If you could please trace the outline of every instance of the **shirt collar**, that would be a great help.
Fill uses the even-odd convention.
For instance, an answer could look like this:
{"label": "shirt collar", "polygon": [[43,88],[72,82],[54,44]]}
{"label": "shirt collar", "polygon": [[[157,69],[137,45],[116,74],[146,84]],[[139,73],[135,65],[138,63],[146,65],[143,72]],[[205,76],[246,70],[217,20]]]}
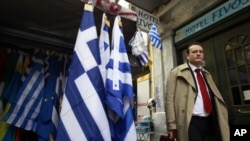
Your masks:
{"label": "shirt collar", "polygon": [[201,65],[200,67],[197,67],[193,65],[190,63],[189,64],[189,65],[192,71],[194,72],[196,68],[197,70],[197,68],[202,70],[202,69]]}

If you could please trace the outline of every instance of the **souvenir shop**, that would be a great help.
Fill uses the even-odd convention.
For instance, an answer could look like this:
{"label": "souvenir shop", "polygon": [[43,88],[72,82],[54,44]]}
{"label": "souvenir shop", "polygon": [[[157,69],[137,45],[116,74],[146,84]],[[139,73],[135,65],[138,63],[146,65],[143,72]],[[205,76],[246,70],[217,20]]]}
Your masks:
{"label": "souvenir shop", "polygon": [[[80,25],[79,24],[75,33],[75,40],[60,39],[54,38],[56,36],[49,36],[28,32],[19,32],[10,28],[1,27],[0,54],[0,115],[1,119],[0,126],[0,140],[23,140],[29,141],[40,140],[54,140],[56,136],[56,129],[58,125],[55,125],[55,121],[59,119],[62,101],[65,90],[69,69],[72,62],[72,56],[74,56],[74,50],[78,29]],[[132,81],[141,75],[149,72],[148,68],[142,66],[139,61],[137,56],[133,55],[129,43],[137,30],[135,21],[121,17],[122,28],[124,36],[124,41],[131,66]],[[112,30],[117,13],[107,13],[102,9],[94,7],[94,19],[96,23],[97,34],[100,38],[104,12],[106,17],[110,22],[109,38],[110,44],[112,40]],[[80,15],[78,19],[82,19]]]}

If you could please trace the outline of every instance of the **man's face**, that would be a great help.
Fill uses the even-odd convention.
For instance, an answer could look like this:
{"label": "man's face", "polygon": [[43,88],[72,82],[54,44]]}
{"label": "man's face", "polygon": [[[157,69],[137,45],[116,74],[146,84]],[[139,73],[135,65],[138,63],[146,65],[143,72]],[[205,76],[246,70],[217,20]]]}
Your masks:
{"label": "man's face", "polygon": [[198,67],[201,65],[204,58],[203,49],[200,45],[193,45],[189,47],[189,52],[186,57],[189,62],[190,63]]}

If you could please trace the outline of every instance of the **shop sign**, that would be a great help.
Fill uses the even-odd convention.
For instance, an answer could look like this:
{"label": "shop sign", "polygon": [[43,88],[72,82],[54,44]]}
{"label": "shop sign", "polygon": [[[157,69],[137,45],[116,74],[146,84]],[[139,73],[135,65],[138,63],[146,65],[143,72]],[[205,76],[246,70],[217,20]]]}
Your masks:
{"label": "shop sign", "polygon": [[137,27],[142,30],[146,32],[148,32],[153,24],[155,23],[157,26],[159,23],[159,19],[153,15],[145,11],[138,8],[137,9]]}
{"label": "shop sign", "polygon": [[219,6],[206,14],[197,19],[181,28],[176,31],[175,34],[174,40],[175,42],[176,43],[198,32],[209,26],[218,22],[227,17],[249,6],[250,6],[250,0],[228,0],[228,1]]}

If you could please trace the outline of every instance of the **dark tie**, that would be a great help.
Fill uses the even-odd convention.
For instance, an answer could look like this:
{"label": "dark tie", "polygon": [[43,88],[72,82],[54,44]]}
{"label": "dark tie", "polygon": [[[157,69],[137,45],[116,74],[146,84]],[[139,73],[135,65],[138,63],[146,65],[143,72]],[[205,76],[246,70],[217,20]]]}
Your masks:
{"label": "dark tie", "polygon": [[209,115],[212,111],[212,107],[211,100],[210,100],[208,92],[206,87],[205,82],[200,72],[200,69],[196,69],[195,71],[197,74],[197,78],[199,85],[203,100],[205,112],[206,111]]}

